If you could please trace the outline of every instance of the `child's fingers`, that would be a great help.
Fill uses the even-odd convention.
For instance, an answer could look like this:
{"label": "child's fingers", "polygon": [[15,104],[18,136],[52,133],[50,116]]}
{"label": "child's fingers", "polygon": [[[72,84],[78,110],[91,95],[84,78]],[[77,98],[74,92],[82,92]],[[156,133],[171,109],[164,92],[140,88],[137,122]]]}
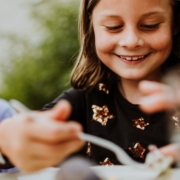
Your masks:
{"label": "child's fingers", "polygon": [[37,141],[41,141],[47,143],[54,144],[58,143],[62,141],[68,141],[66,140],[77,138],[78,140],[77,134],[82,131],[82,126],[79,124],[75,122],[61,122],[48,120],[45,120],[41,121],[35,121],[30,124],[26,131],[30,138]]}
{"label": "child's fingers", "polygon": [[170,87],[164,84],[158,82],[146,81],[141,81],[139,84],[139,88],[142,93],[146,95],[159,92],[165,92],[169,93],[171,89],[170,88]]}
{"label": "child's fingers", "polygon": [[[33,146],[34,150],[35,149],[39,151],[34,152],[33,158],[37,159],[35,160],[46,159],[55,159],[53,160],[57,162],[56,163],[60,162],[63,159],[72,153],[73,153],[81,148],[84,144],[84,142],[82,140],[78,139],[73,139],[62,143],[56,144],[51,144],[53,145],[48,144],[33,142],[32,146]],[[55,166],[55,163],[54,164]]]}
{"label": "child's fingers", "polygon": [[[37,150],[30,155],[31,156],[26,156],[23,160],[18,163],[17,166],[19,168],[25,172],[30,173],[52,166],[55,166],[59,164],[60,163],[71,154],[77,151],[82,147],[84,143],[80,140],[73,140],[61,144],[55,145],[51,145],[36,143],[35,145],[33,141],[32,148]],[[36,154],[33,153],[37,152],[36,153]],[[32,160],[33,158],[33,162]]]}
{"label": "child's fingers", "polygon": [[161,93],[157,93],[141,98],[139,105],[139,106],[144,112],[149,113],[153,113],[165,110],[170,109],[175,107],[175,103],[173,99],[169,96],[165,94]]}
{"label": "child's fingers", "polygon": [[169,145],[168,145],[164,147],[160,148],[160,150],[162,153],[163,154],[166,156],[172,156],[175,162],[179,161],[180,159],[180,144],[171,144]]}
{"label": "child's fingers", "polygon": [[140,82],[139,87],[140,91],[145,95],[141,98],[139,105],[140,103],[140,107],[144,112],[149,113],[154,113],[156,112],[165,110],[170,109],[175,107],[176,103],[177,100],[176,100],[174,92],[170,86],[160,83],[156,82],[145,81],[141,81],[143,82]]}
{"label": "child's fingers", "polygon": [[60,100],[52,109],[42,112],[44,117],[51,118],[57,120],[64,120],[68,119],[69,115],[70,116],[72,109],[72,107],[70,103],[66,100]]}

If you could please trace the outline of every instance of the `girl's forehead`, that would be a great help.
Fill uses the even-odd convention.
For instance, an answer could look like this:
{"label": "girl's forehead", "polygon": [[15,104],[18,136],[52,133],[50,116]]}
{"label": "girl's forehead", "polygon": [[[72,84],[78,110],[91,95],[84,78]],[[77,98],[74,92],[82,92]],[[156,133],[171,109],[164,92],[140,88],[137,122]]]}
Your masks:
{"label": "girl's forehead", "polygon": [[94,13],[94,11],[100,15],[115,15],[122,14],[126,13],[126,15],[131,14],[142,14],[154,11],[168,12],[166,11],[172,10],[172,7],[170,1],[172,0],[100,0],[96,6],[95,7],[93,11]]}

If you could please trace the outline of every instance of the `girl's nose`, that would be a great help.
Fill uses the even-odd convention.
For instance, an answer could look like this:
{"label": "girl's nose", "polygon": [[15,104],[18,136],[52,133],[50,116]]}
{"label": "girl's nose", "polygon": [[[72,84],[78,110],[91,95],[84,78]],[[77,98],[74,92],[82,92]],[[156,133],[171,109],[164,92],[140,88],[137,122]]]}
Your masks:
{"label": "girl's nose", "polygon": [[140,34],[140,32],[136,31],[135,31],[132,29],[124,29],[122,33],[121,31],[121,35],[119,41],[119,45],[123,47],[125,47],[131,50],[144,45],[144,41]]}

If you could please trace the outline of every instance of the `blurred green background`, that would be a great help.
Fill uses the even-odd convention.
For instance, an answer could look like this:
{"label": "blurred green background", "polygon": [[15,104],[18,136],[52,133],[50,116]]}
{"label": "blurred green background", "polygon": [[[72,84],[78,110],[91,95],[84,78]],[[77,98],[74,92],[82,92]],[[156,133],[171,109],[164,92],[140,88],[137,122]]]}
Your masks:
{"label": "blurred green background", "polygon": [[45,104],[50,102],[53,100],[65,90],[70,87],[69,80],[70,72],[78,54],[79,49],[78,32],[78,18],[79,0],[50,0],[52,1],[42,0],[31,7],[31,16],[36,22],[39,28],[38,30],[41,35],[38,41],[33,44],[26,40],[12,35],[7,36],[11,43],[11,49],[9,52],[8,59],[0,61],[0,69],[2,76],[1,80],[0,97],[8,100],[13,98],[19,100],[30,108],[37,110],[42,108]]}

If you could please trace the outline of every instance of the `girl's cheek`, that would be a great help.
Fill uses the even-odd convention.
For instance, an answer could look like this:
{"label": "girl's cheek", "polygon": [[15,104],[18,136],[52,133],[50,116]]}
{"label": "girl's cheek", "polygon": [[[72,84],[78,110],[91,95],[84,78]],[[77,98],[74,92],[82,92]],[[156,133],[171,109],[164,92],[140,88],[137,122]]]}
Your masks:
{"label": "girl's cheek", "polygon": [[102,32],[101,34],[97,34],[95,37],[95,40],[96,50],[99,51],[106,53],[112,50],[116,43],[111,36],[110,36],[105,33],[103,34]]}
{"label": "girl's cheek", "polygon": [[158,51],[165,50],[165,49],[169,49],[169,51],[172,47],[172,40],[168,38],[163,38],[163,37],[158,39],[156,39],[158,38],[154,39],[154,49]]}
{"label": "girl's cheek", "polygon": [[167,49],[171,49],[172,47],[172,34],[170,29],[167,30],[166,28],[165,30],[161,31],[160,32],[149,37],[148,37],[146,42],[152,43],[151,44],[152,48],[156,50],[160,50],[159,51],[163,50],[167,48]]}

